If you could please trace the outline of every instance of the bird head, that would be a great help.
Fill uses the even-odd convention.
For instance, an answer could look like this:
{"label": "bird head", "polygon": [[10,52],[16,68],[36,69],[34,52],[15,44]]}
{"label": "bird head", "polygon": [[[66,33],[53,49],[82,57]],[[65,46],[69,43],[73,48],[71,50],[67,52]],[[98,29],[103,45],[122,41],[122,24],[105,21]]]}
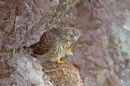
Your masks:
{"label": "bird head", "polygon": [[64,31],[63,31],[65,39],[72,42],[76,42],[79,38],[80,37],[80,33],[76,28],[70,27],[65,27]]}

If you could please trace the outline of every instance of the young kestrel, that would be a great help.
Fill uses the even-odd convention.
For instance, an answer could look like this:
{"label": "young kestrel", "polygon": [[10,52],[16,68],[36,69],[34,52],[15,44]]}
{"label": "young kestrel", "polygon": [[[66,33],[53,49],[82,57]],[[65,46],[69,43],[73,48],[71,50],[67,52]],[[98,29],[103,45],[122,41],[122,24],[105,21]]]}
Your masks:
{"label": "young kestrel", "polygon": [[75,28],[71,27],[62,27],[60,28],[55,28],[48,31],[44,32],[40,38],[40,41],[36,43],[31,45],[28,47],[24,46],[23,48],[25,49],[27,53],[31,54],[32,56],[41,57],[46,59],[52,62],[63,63],[63,62],[59,60],[63,57],[65,57],[65,55],[73,55],[72,50],[71,50],[74,43],[78,40],[80,36],[80,32]]}

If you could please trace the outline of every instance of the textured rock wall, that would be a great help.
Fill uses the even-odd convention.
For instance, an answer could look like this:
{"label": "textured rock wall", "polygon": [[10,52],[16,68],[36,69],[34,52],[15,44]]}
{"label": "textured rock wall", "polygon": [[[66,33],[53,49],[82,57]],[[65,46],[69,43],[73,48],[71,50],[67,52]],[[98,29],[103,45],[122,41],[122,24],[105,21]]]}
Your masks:
{"label": "textured rock wall", "polygon": [[[130,30],[130,18],[129,20],[130,12],[130,0],[79,0],[79,3],[64,17],[62,22],[64,26],[73,26],[77,28],[82,34],[78,42],[73,49],[74,57],[68,57],[68,60],[72,62],[74,66],[80,70],[80,74],[84,83],[84,86],[129,86],[130,84],[130,44],[130,40],[129,36]],[[32,29],[28,29],[29,26],[33,25],[34,21],[38,21],[42,17],[48,12],[49,7],[57,5],[57,0],[18,0],[0,1],[0,86],[11,86],[9,85],[18,86],[44,86],[45,84],[52,85],[48,80],[48,78],[44,77],[46,81],[44,84],[41,76],[44,75],[39,61],[28,56],[28,58],[25,58],[24,54],[21,50],[18,52],[19,48],[20,50],[23,45],[29,45],[34,43],[38,41],[41,34],[42,34],[45,23],[39,28],[36,27]]]}
{"label": "textured rock wall", "polygon": [[75,58],[67,58],[70,59],[81,71],[81,75],[84,80],[84,82],[85,86],[129,86],[130,84],[129,78],[130,76],[130,48],[130,37],[129,39],[130,33],[130,18],[129,20],[130,12],[130,7],[129,9],[130,1],[128,0],[81,0],[80,4],[77,4],[76,8],[77,10],[77,16],[78,18],[76,22],[77,26],[81,31],[83,33],[81,37],[74,50],[75,54]]}
{"label": "textured rock wall", "polygon": [[[39,1],[33,0],[24,0],[26,1],[21,1],[21,4],[16,3],[18,2],[9,1],[1,2],[2,3],[1,7],[5,4],[11,6],[8,4],[12,3],[12,4],[17,6],[13,7],[9,7],[11,8],[8,10],[5,9],[4,11],[9,11],[5,13],[2,13],[3,10],[0,10],[0,14],[3,15],[3,14],[7,16],[1,16],[0,27],[0,71],[0,86],[53,86],[55,85],[50,82],[50,78],[47,77],[42,70],[42,66],[40,65],[41,61],[28,55],[27,55],[24,53],[23,52],[22,46],[25,45],[30,45],[38,41],[40,36],[42,33],[44,29],[46,16],[45,15],[47,14],[49,7],[53,6],[58,5],[58,2],[56,1],[43,0]],[[79,77],[75,80],[78,82],[78,86],[80,86],[82,83],[80,78],[78,70],[75,69],[75,77]],[[42,21],[38,24],[35,24],[39,21]],[[39,20],[42,18],[44,20]],[[72,65],[70,66],[74,68]],[[6,5],[5,7],[2,8],[6,8]],[[40,26],[38,25],[43,24]],[[75,84],[77,83],[75,82],[74,82]],[[77,81],[78,80],[80,80],[80,81]]]}
{"label": "textured rock wall", "polygon": [[[42,35],[42,31],[40,31],[40,28],[34,28],[32,31],[30,28],[28,29],[29,26],[33,25],[33,21],[37,21],[47,13],[49,7],[52,3],[47,0],[38,0],[40,1],[32,0],[12,0],[8,0],[4,1],[0,1],[0,86],[43,86],[49,84],[50,82],[46,80],[45,84],[42,77],[44,74],[42,70],[42,67],[35,59],[31,58],[26,58],[22,51],[20,50],[24,43],[23,39],[27,38],[30,41],[26,41],[27,44],[33,43],[37,41],[41,33]],[[42,27],[41,25],[41,28],[44,28],[44,23]],[[31,34],[39,34],[36,36]],[[30,37],[30,38],[27,37],[31,36]],[[28,33],[29,31],[29,35]]]}

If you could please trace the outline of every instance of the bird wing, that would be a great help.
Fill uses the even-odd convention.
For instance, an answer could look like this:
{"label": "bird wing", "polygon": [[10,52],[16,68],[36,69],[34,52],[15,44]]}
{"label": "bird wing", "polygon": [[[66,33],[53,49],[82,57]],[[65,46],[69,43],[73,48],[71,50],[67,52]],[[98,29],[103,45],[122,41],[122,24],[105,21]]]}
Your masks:
{"label": "bird wing", "polygon": [[51,47],[52,47],[53,43],[57,40],[59,36],[57,36],[61,33],[61,29],[58,28],[54,29],[56,28],[53,29],[43,33],[41,37],[40,38],[39,42],[36,43],[29,46],[29,48],[31,48],[33,52],[33,54],[37,54],[42,55],[47,52],[48,52]]}

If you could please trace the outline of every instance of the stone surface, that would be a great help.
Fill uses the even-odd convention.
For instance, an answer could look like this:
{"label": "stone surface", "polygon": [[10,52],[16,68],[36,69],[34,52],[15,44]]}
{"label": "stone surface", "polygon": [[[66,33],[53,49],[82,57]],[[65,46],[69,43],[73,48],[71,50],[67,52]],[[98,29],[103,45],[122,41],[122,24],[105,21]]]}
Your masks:
{"label": "stone surface", "polygon": [[53,83],[54,86],[83,86],[83,84],[79,74],[79,71],[69,62],[65,60],[63,60],[64,62],[64,64],[53,63],[49,62],[44,62],[42,65],[44,73],[48,76],[50,82]]}
{"label": "stone surface", "polygon": [[20,4],[21,4],[23,0],[1,0],[0,3],[0,20],[1,20],[5,19],[8,15],[9,11],[15,8]]}
{"label": "stone surface", "polygon": [[[129,19],[130,13],[130,0],[79,0],[78,4],[69,11],[67,15],[62,19],[63,26],[72,26],[77,28],[82,34],[82,35],[78,41],[75,45],[73,49],[74,57],[69,57],[67,58],[79,71],[85,86],[129,86],[130,84],[130,45],[130,17]],[[38,28],[36,27],[32,29],[28,29],[29,26],[33,25],[34,21],[38,21],[40,18],[45,16],[48,11],[49,7],[57,5],[57,0],[15,0],[11,1],[4,0],[6,1],[0,1],[0,85],[3,86],[11,86],[9,85],[18,86],[14,83],[20,84],[26,81],[25,86],[31,86],[33,81],[29,80],[34,76],[24,77],[22,77],[26,71],[22,72],[17,73],[17,67],[22,68],[28,61],[30,65],[35,63],[37,64],[41,63],[34,62],[30,57],[26,59],[24,55],[21,51],[17,51],[24,45],[30,45],[38,41],[41,34],[42,34],[45,24],[44,24]],[[33,73],[35,68],[29,65],[28,68],[25,67],[26,70],[28,70],[27,73],[29,72]],[[51,86],[53,84],[48,81],[46,83]],[[22,62],[20,63],[24,65],[17,64],[17,62]],[[28,69],[30,67],[33,72]],[[37,75],[37,72],[35,70],[35,74]],[[46,76],[42,78],[46,79]],[[36,82],[35,85],[39,85]],[[24,42],[21,40],[25,39]],[[40,71],[42,69],[37,69]],[[17,79],[14,78],[17,76]]]}

